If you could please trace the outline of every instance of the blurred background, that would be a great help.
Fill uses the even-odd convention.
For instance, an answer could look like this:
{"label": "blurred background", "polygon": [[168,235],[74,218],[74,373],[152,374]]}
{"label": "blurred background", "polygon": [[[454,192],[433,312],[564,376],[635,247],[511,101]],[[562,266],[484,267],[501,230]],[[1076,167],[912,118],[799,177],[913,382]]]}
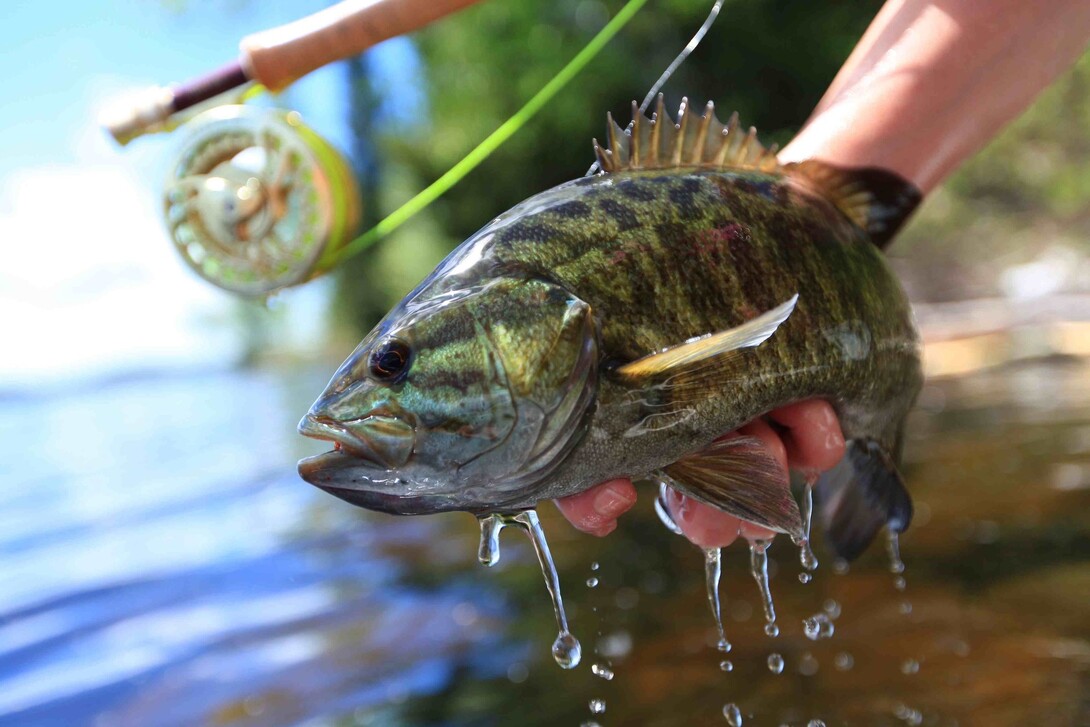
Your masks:
{"label": "blurred background", "polygon": [[[460,241],[516,201],[585,172],[609,110],[622,119],[705,18],[708,1],[655,0],[537,117],[437,204],[335,273],[260,304],[241,301],[200,281],[176,258],[159,219],[161,185],[183,132],[115,147],[96,125],[97,112],[121,91],[191,77],[234,57],[240,36],[314,12],[323,2],[98,0],[4,5],[0,74],[7,84],[0,152],[0,725],[618,725],[724,724],[723,706],[736,703],[749,724],[987,725],[1090,725],[1090,198],[1090,56],[1042,96],[1029,112],[929,199],[891,250],[891,259],[917,306],[930,378],[911,422],[905,472],[919,509],[903,544],[907,586],[899,591],[877,546],[846,573],[826,556],[812,583],[799,584],[797,554],[784,542],[773,548],[773,588],[784,634],[765,638],[757,595],[742,552],[727,553],[723,585],[732,671],[722,671],[704,598],[701,554],[657,524],[647,497],[605,541],[577,534],[542,507],[584,661],[574,673],[559,670],[547,652],[556,629],[529,544],[508,532],[501,564],[489,572],[475,564],[476,522],[465,514],[400,519],[359,511],[304,484],[295,473],[295,459],[324,449],[295,435],[295,424],[361,335]],[[311,75],[272,102],[295,110],[348,156],[364,183],[366,224],[375,222],[448,168],[543,85],[621,6],[619,0],[491,1]],[[786,142],[805,118],[881,3],[729,0],[714,30],[664,89],[671,106],[683,95],[737,111],[769,141]],[[809,640],[800,622],[820,612],[836,623],[832,639]],[[781,675],[765,666],[772,652],[786,659]],[[592,663],[612,669],[611,681],[591,673]],[[605,712],[592,715],[589,700],[604,700]]]}

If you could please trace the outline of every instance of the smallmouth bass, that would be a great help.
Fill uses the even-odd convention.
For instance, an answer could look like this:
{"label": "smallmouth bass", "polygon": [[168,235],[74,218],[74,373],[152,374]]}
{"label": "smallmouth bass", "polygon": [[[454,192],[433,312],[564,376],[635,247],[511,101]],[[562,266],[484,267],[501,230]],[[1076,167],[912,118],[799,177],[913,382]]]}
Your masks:
{"label": "smallmouth bass", "polygon": [[689,496],[751,522],[794,536],[802,534],[799,510],[780,469],[751,441],[715,439],[778,407],[813,397],[827,399],[837,412],[848,447],[844,460],[816,485],[817,512],[837,553],[849,559],[861,552],[884,525],[899,533],[911,520],[911,500],[896,469],[905,420],[923,380],[911,308],[880,250],[920,197],[908,183],[881,170],[842,170],[814,161],[784,166],[736,121],[719,123],[710,104],[698,117],[684,101],[676,123],[664,111],[661,98],[651,119],[634,110],[633,126],[624,131],[610,119],[607,144],[594,146],[603,172],[537,194],[498,217],[458,247],[363,339],[301,422],[301,434],[335,442],[335,450],[299,462],[303,479],[355,505],[405,516],[463,509],[478,515],[532,508],[541,500],[571,496],[609,478],[659,476]]}

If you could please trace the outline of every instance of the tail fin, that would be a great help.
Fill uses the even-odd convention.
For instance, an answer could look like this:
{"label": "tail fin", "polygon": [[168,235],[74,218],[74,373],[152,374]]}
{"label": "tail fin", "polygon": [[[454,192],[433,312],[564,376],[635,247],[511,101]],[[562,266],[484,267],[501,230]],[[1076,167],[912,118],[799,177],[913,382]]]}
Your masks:
{"label": "tail fin", "polygon": [[822,475],[816,486],[817,511],[825,529],[828,540],[838,556],[850,561],[862,553],[884,525],[894,532],[903,532],[909,526],[913,511],[911,498],[888,452],[876,441],[869,439],[855,439],[848,442],[844,458],[831,470]]}

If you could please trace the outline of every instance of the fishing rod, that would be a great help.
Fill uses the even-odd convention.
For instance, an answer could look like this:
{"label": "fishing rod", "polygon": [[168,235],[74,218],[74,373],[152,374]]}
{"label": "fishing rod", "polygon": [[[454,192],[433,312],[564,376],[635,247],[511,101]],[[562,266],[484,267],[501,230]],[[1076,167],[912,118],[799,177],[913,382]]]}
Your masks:
{"label": "fishing rod", "polygon": [[467,7],[479,0],[346,0],[296,21],[246,36],[240,41],[240,57],[214,70],[176,85],[148,89],[108,110],[100,121],[109,133],[122,145],[144,134],[170,130],[172,120],[182,113],[231,91],[256,83],[271,92],[279,92],[309,73],[330,63],[357,55],[385,40],[420,28],[439,18]]}

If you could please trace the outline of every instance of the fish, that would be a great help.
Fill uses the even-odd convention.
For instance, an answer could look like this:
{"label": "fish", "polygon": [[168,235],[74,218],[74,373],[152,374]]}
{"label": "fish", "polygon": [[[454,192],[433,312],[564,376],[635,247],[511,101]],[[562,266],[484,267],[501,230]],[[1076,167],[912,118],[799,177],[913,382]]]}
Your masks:
{"label": "fish", "polygon": [[301,434],[334,443],[332,451],[299,461],[302,479],[356,506],[404,516],[463,510],[481,516],[532,509],[539,501],[574,495],[612,477],[662,478],[688,496],[745,520],[797,538],[804,533],[799,509],[782,469],[755,442],[720,436],[781,406],[808,399],[825,398],[835,409],[848,446],[843,461],[815,483],[816,513],[836,554],[851,560],[884,528],[899,534],[911,521],[912,501],[898,468],[908,413],[922,384],[919,341],[909,302],[881,251],[921,198],[917,188],[886,169],[844,169],[815,160],[785,165],[733,116],[724,125],[709,102],[701,113],[684,100],[675,120],[666,112],[661,95],[650,117],[633,105],[633,122],[624,130],[609,115],[606,142],[593,141],[600,172],[539,193],[500,215],[460,245],[361,341],[299,424]]}

